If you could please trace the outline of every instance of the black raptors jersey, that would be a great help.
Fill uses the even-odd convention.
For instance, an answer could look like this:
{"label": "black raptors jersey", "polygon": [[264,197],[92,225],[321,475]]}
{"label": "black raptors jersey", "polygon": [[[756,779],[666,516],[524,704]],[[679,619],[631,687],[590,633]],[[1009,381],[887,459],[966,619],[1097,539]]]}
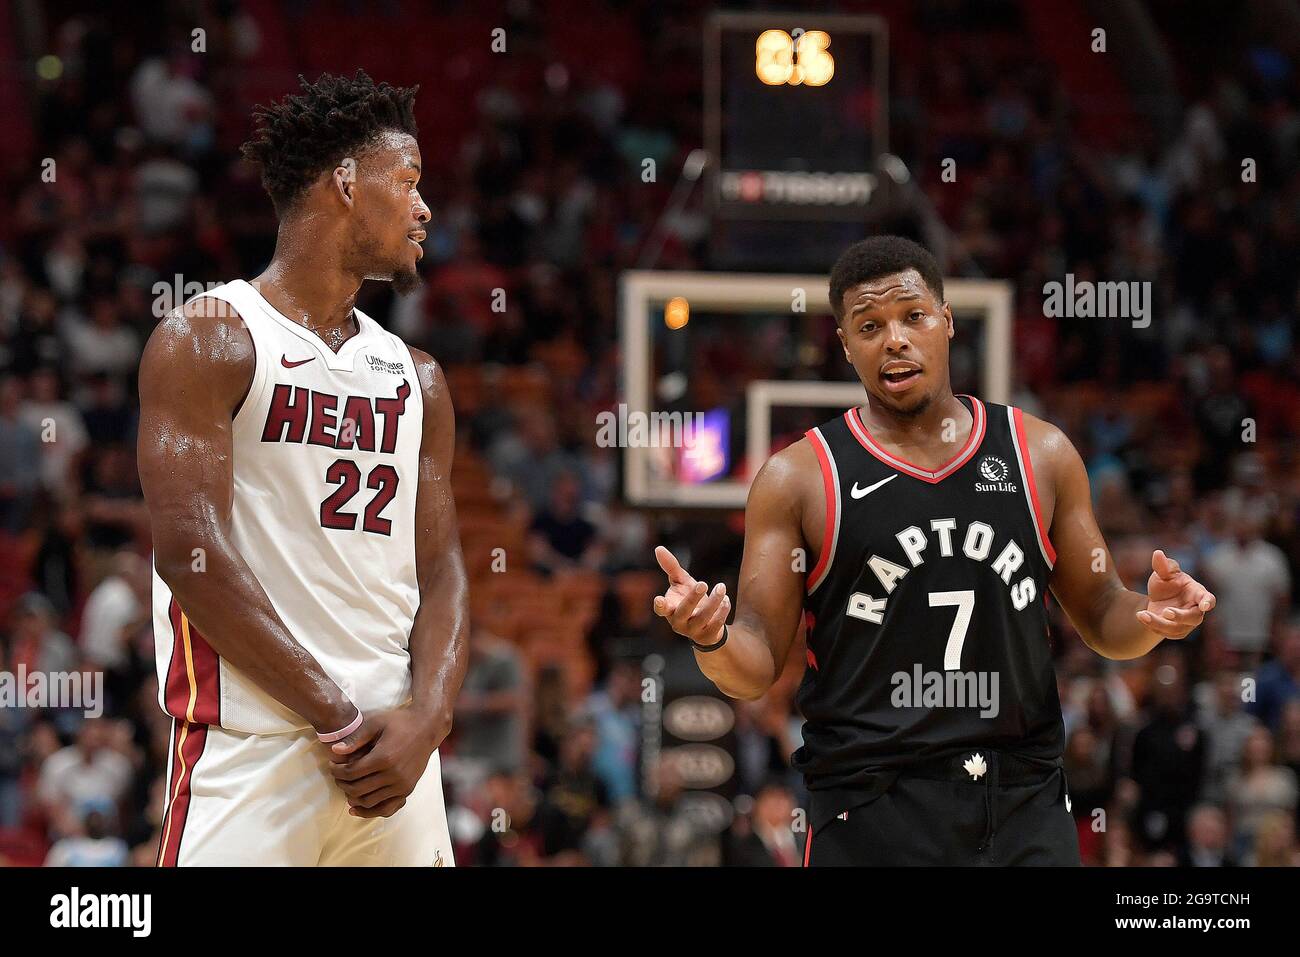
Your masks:
{"label": "black raptors jersey", "polygon": [[961,750],[996,749],[1054,762],[1063,750],[1063,724],[1049,645],[1045,600],[1054,553],[1043,524],[1020,410],[960,396],[974,418],[969,438],[949,463],[931,472],[892,456],[870,436],[857,409],[806,433],[821,464],[827,507],[825,538],[817,564],[808,574],[805,607],[809,665],[797,698],[806,722],[794,763],[813,789],[853,790],[878,771]]}

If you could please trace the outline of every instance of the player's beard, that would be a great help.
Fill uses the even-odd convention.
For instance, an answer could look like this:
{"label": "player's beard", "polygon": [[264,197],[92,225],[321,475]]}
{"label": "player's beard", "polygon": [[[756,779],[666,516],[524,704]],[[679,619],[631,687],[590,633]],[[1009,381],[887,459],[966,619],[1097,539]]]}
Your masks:
{"label": "player's beard", "polygon": [[393,284],[394,292],[400,295],[410,295],[422,284],[423,278],[413,265],[410,269],[403,267],[393,273],[391,280]]}
{"label": "player's beard", "polygon": [[933,401],[934,395],[926,394],[921,397],[914,406],[906,407],[900,407],[893,405],[886,406],[896,416],[909,419],[918,417],[926,411]]}
{"label": "player's beard", "polygon": [[[357,240],[350,260],[363,265],[363,273],[368,279],[392,282],[394,292],[400,295],[407,295],[415,291],[421,284],[423,280],[415,263],[399,259],[387,268],[378,265],[386,260],[392,261],[372,235],[364,234]],[[403,246],[407,247],[407,240],[403,239]]]}

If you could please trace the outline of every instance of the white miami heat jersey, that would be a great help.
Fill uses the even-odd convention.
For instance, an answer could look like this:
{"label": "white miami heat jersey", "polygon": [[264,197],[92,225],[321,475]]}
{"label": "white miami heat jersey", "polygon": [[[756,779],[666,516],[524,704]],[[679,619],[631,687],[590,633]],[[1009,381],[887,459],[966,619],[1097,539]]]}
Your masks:
{"label": "white miami heat jersey", "polygon": [[[415,510],[423,418],[422,392],[411,355],[402,340],[356,309],[359,332],[334,353],[317,335],[279,313],[247,282],[239,280],[200,295],[228,301],[242,317],[256,347],[256,368],[249,392],[233,420],[233,543],[258,579],[290,633],[363,711],[398,707],[410,699],[409,636],[419,601],[415,551]],[[257,734],[306,729],[309,725],[220,657],[193,625],[154,568],[153,612],[160,701],[166,713],[180,720]]]}

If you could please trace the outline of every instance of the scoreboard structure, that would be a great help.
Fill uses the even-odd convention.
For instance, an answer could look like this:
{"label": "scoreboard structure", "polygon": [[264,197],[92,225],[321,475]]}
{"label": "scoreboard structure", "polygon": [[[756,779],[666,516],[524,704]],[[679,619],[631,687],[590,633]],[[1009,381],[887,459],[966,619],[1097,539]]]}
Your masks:
{"label": "scoreboard structure", "polygon": [[880,17],[813,13],[716,13],[708,19],[705,40],[705,143],[709,158],[706,183],[712,213],[722,219],[865,221],[866,210],[878,188],[877,160],[888,148],[887,31]]}

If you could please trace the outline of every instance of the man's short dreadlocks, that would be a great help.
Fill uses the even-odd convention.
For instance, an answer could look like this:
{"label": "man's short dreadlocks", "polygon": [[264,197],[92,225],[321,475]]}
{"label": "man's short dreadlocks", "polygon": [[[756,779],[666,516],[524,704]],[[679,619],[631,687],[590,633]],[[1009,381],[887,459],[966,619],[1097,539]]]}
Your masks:
{"label": "man's short dreadlocks", "polygon": [[262,182],[278,213],[289,207],[314,179],[347,156],[356,154],[387,130],[418,134],[412,108],[418,87],[396,88],[383,81],[377,84],[360,68],[352,78],[323,73],[314,84],[299,76],[303,93],[288,95],[269,106],[257,106],[253,113],[258,126],[252,138],[240,148],[244,157],[261,168]]}

